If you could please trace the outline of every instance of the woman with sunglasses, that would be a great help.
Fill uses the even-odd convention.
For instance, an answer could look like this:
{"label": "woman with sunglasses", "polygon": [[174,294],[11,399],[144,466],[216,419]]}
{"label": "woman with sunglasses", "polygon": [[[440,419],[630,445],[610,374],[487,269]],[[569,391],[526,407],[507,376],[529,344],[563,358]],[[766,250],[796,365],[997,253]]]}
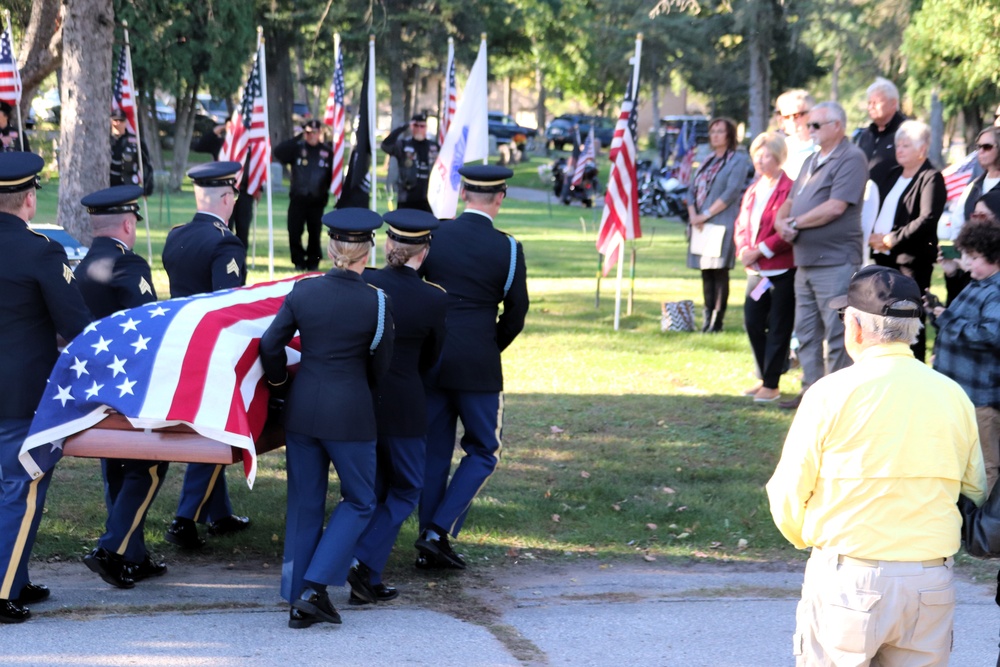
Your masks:
{"label": "woman with sunglasses", "polygon": [[978,164],[982,167],[983,173],[973,180],[965,189],[951,211],[950,229],[947,233],[947,239],[942,236],[942,240],[955,240],[963,227],[970,220],[977,201],[983,195],[997,188],[1000,182],[1000,128],[992,126],[982,130],[977,137],[976,144]]}
{"label": "woman with sunglasses", "polygon": [[[902,123],[894,135],[896,165],[888,170],[884,183],[886,192],[880,192],[880,209],[868,241],[874,263],[896,269],[915,280],[922,292],[929,288],[934,265],[937,255],[937,222],[943,213],[947,197],[944,179],[927,158],[931,129],[923,122],[912,120]],[[923,361],[926,353],[926,338],[922,328],[917,341],[912,347],[916,358]]]}
{"label": "woman with sunglasses", "polygon": [[734,227],[740,206],[732,206],[739,202],[750,171],[749,161],[745,153],[737,152],[736,124],[728,118],[714,118],[709,125],[709,145],[713,153],[701,166],[692,180],[687,202],[692,239],[706,231],[706,223],[723,227],[724,233],[721,245],[706,243],[702,249],[690,243],[687,260],[688,268],[701,270],[705,311],[702,332],[721,332],[729,294],[729,273],[735,263]]}

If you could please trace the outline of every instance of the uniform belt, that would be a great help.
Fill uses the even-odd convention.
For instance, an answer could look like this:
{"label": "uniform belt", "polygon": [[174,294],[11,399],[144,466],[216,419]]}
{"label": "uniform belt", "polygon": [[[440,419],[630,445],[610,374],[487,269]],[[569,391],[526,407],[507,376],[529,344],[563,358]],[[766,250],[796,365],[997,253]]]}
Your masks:
{"label": "uniform belt", "polygon": [[[902,561],[883,561],[857,558],[844,555],[838,555],[837,562],[840,564],[857,566],[862,567],[879,568],[897,564]],[[947,559],[943,557],[936,558],[912,563],[917,564],[925,568],[930,568],[943,566]]]}

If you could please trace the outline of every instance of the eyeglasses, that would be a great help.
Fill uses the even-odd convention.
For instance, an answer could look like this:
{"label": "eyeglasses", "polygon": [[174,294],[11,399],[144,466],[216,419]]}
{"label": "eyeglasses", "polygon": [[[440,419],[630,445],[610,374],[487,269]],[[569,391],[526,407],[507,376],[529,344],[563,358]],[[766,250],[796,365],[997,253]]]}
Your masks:
{"label": "eyeglasses", "polygon": [[806,111],[799,111],[801,112],[796,112],[788,115],[782,114],[779,116],[784,120],[797,120],[802,117],[807,115],[810,112]]}
{"label": "eyeglasses", "polygon": [[832,123],[837,122],[836,120],[828,120],[823,122],[813,122],[806,124],[810,129],[818,131],[824,125]]}
{"label": "eyeglasses", "polygon": [[983,143],[976,146],[978,150],[986,152],[991,151],[995,148],[995,144]]}
{"label": "eyeglasses", "polygon": [[415,128],[425,128],[427,127],[426,123],[411,123],[411,126]]}
{"label": "eyeglasses", "polygon": [[840,322],[844,322],[845,320],[845,316],[846,308],[841,308],[837,310],[837,311]]}

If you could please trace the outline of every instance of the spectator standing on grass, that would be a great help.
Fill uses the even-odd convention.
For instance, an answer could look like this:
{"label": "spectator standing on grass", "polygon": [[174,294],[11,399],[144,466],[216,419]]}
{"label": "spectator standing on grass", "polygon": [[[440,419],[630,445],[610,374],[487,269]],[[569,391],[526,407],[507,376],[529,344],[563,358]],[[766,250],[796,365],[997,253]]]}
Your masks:
{"label": "spectator standing on grass", "polygon": [[846,296],[832,301],[827,307],[844,315],[846,349],[856,363],[817,381],[804,397],[787,436],[779,463],[766,488],[775,525],[797,549],[813,547],[806,567],[793,642],[796,665],[946,665],[951,648],[955,595],[952,579],[953,556],[959,548],[962,520],[957,504],[960,492],[979,505],[986,497],[986,484],[972,403],[958,384],[915,359],[910,349],[920,325],[921,294],[915,282],[892,268],[869,265],[852,277]]}
{"label": "spectator standing on grass", "polygon": [[802,392],[794,398],[778,405],[789,410],[797,408],[805,391],[823,376],[849,365],[850,361],[844,346],[844,326],[836,314],[827,308],[829,300],[846,292],[851,277],[861,264],[862,255],[861,206],[868,177],[865,155],[845,137],[846,115],[842,107],[834,102],[822,102],[811,109],[809,125],[811,134],[820,149],[806,160],[788,198],[779,213],[776,228],[782,238],[793,245],[795,265],[795,331],[800,344],[798,355],[803,371]]}
{"label": "spectator standing on grass", "polygon": [[[423,113],[416,113],[411,118],[409,126],[404,125],[394,129],[382,142],[381,147],[383,151],[397,160],[397,208],[413,208],[432,212],[427,196],[430,171],[436,160],[439,150],[437,142],[427,138],[427,116]],[[409,128],[409,136],[404,134]]]}
{"label": "spectator standing on grass", "polygon": [[782,166],[783,170],[788,177],[794,181],[797,177],[805,160],[816,150],[816,146],[809,132],[808,124],[809,118],[809,113],[815,102],[811,95],[803,89],[794,89],[785,92],[778,96],[775,103],[781,129],[785,136],[787,158]]}
{"label": "spectator standing on grass", "polygon": [[899,109],[899,93],[897,87],[890,81],[880,76],[867,89],[868,102],[866,107],[872,123],[858,134],[856,143],[868,159],[869,176],[881,193],[887,192],[890,185],[888,180],[890,170],[897,165],[894,146],[896,132],[905,119]]}
{"label": "spectator standing on grass", "polygon": [[969,268],[971,280],[948,307],[935,304],[932,313],[937,330],[933,367],[962,386],[974,405],[980,443],[987,476],[987,494],[991,491],[1000,475],[1000,224],[987,220],[975,220],[964,227],[956,243],[962,254],[963,261]]}
{"label": "spectator standing on grass", "polygon": [[[285,141],[274,148],[273,154],[275,160],[291,166],[291,183],[289,191],[288,229],[291,260],[296,269],[312,271],[317,269],[322,259],[321,236],[323,211],[329,201],[329,191],[332,175],[332,162],[333,150],[330,144],[322,141],[322,124],[317,119],[306,122],[301,135]],[[307,233],[308,240],[305,249],[302,244],[303,230]]]}
{"label": "spectator standing on grass", "polygon": [[744,394],[754,396],[755,402],[773,402],[780,398],[779,381],[786,367],[794,320],[795,306],[794,283],[795,270],[792,246],[779,236],[774,226],[777,214],[791,190],[793,182],[781,169],[786,155],[786,142],[779,133],[767,132],[758,136],[751,145],[750,154],[759,178],[748,189],[742,200],[735,228],[736,255],[747,271],[746,295],[744,305],[744,323],[753,353],[757,374],[762,380]]}

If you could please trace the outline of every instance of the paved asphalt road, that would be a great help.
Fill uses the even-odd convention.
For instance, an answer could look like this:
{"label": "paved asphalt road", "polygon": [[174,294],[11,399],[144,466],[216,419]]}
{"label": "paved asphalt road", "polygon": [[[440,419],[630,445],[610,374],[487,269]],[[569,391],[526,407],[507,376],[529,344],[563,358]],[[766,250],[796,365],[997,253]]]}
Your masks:
{"label": "paved asphalt road", "polygon": [[[398,600],[373,607],[348,607],[346,590],[330,592],[345,621],[339,626],[321,624],[305,630],[287,629],[287,605],[278,597],[278,569],[174,564],[166,575],[126,591],[110,588],[78,562],[34,567],[32,577],[54,589],[52,599],[33,607],[34,619],[22,625],[0,626],[0,665],[114,667],[122,666],[245,667],[304,665],[565,666],[791,667],[790,644],[802,565],[605,563],[583,558],[556,566],[529,560],[495,567],[485,562],[472,564],[470,570],[440,580],[420,573],[399,583],[403,594]],[[960,582],[955,647],[950,664],[960,667],[993,666],[995,659],[1000,612],[993,601],[993,584]]]}

